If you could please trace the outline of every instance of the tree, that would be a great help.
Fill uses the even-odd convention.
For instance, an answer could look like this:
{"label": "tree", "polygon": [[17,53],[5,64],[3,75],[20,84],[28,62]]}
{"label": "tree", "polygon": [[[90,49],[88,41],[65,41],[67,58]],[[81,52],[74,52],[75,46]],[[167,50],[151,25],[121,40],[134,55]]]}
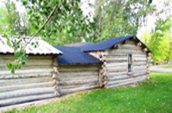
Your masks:
{"label": "tree", "polygon": [[140,0],[101,0],[101,2],[98,2],[97,13],[96,17],[98,22],[98,29],[99,37],[102,37],[97,40],[101,40],[112,36],[123,36],[129,34],[136,34],[138,29],[143,23],[146,16],[154,11],[154,7],[150,4],[151,2],[152,1]]}
{"label": "tree", "polygon": [[157,21],[155,31],[153,31],[149,36],[148,34],[144,36],[145,42],[148,46],[152,52],[153,56],[153,59],[158,62],[165,61],[170,61],[168,60],[172,59],[172,39],[171,24],[171,20],[172,19],[168,18],[165,20],[161,20],[161,19]]}
{"label": "tree", "polygon": [[23,25],[21,24],[25,22],[22,22],[22,20],[19,14],[16,10],[16,8],[13,2],[11,1],[4,1],[5,5],[5,7],[1,7],[0,10],[0,34],[4,35],[8,37],[17,36],[22,35],[27,33],[27,29],[25,25],[24,27],[24,23]]}
{"label": "tree", "polygon": [[32,34],[41,26],[46,19],[48,15],[53,9],[53,8],[57,3],[58,7],[54,13],[55,13],[52,17],[48,24],[40,31],[39,35],[41,36],[47,41],[52,44],[61,44],[75,42],[82,41],[80,40],[91,38],[89,37],[94,37],[94,34],[92,33],[94,30],[94,23],[90,22],[88,18],[87,20],[87,17],[84,17],[81,10],[79,6],[80,1],[78,0],[53,0],[49,1],[45,0],[38,1],[40,0],[23,0],[23,4],[26,6],[27,10],[28,17],[29,21],[30,30]]}

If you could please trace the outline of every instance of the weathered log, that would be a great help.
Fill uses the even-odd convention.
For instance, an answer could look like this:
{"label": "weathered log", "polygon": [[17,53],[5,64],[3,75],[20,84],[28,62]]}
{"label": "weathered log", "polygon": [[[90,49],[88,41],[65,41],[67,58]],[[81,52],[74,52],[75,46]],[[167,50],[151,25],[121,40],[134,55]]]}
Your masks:
{"label": "weathered log", "polygon": [[144,51],[147,52],[149,50],[146,48],[144,48]]}
{"label": "weathered log", "polygon": [[[28,60],[25,66],[21,67],[24,68],[33,66],[37,67],[35,66],[49,66],[51,63],[52,62],[51,59],[44,59],[46,60],[42,59],[38,60],[39,59],[34,59],[32,60]],[[0,62],[0,67],[6,67],[6,63],[16,60],[14,59],[8,59],[10,60],[1,59]]]}
{"label": "weathered log", "polygon": [[62,76],[70,77],[74,77],[77,76],[75,77],[82,76],[92,76],[97,75],[98,77],[98,71],[84,71],[76,72],[73,71],[69,72],[60,72],[59,76],[61,77]]}
{"label": "weathered log", "polygon": [[142,53],[144,54],[133,54],[133,57],[146,57],[146,53]]}
{"label": "weathered log", "polygon": [[80,84],[91,83],[95,83],[93,82],[97,83],[98,82],[98,78],[94,78],[94,79],[83,80],[79,80],[69,81],[59,81],[58,84],[61,85],[69,85],[73,84],[74,85]]}
{"label": "weathered log", "polygon": [[134,76],[146,76],[147,74],[147,72],[143,73],[134,73]]}
{"label": "weathered log", "polygon": [[134,54],[140,54],[144,55],[146,53],[140,50],[134,50],[126,49],[122,48],[124,49],[120,48],[122,49],[111,50],[113,51],[108,51],[109,53],[109,55],[126,55],[131,53]]}
{"label": "weathered log", "polygon": [[109,82],[110,81],[114,81],[124,79],[130,78],[130,76],[128,75],[119,75],[117,76],[107,76]]}
{"label": "weathered log", "polygon": [[133,71],[142,70],[147,70],[146,64],[145,66],[135,66],[131,67],[133,68]]}
{"label": "weathered log", "polygon": [[123,72],[128,70],[128,67],[126,66],[117,66],[119,67],[108,66],[107,68],[107,72],[121,72],[122,71]]}
{"label": "weathered log", "polygon": [[126,71],[114,72],[109,72],[108,71],[107,76],[114,76],[127,75],[127,71],[125,70]]}
{"label": "weathered log", "polygon": [[47,70],[43,69],[30,69],[28,70],[16,70],[15,74],[10,74],[12,73],[8,70],[9,71],[2,71],[1,69],[0,74],[0,76],[7,75],[16,75],[23,74],[21,75],[34,74],[43,73],[47,73],[52,72],[52,69],[45,69]]}
{"label": "weathered log", "polygon": [[25,75],[21,74],[16,74],[12,75],[14,74],[10,75],[0,75],[0,78],[1,80],[6,79],[14,79],[27,78],[31,78],[44,77],[50,77],[51,73],[49,72],[42,73],[38,73],[34,72],[36,73],[24,74]]}
{"label": "weathered log", "polygon": [[62,72],[75,72],[88,71],[98,71],[98,67],[86,67],[82,68],[81,66],[81,68],[77,67],[59,67],[59,71]]}
{"label": "weathered log", "polygon": [[1,93],[4,92],[18,90],[22,89],[35,88],[49,87],[52,87],[54,83],[53,81],[49,82],[44,82],[38,83],[24,84],[19,84],[7,86],[3,86],[3,88],[1,85],[0,90]]}
{"label": "weathered log", "polygon": [[8,92],[0,93],[0,100],[6,99],[19,97],[33,95],[45,94],[50,93],[54,94],[54,89],[51,87],[46,87],[44,88],[39,88],[25,89],[13,91]]}
{"label": "weathered log", "polygon": [[81,76],[83,75],[79,76],[59,76],[58,75],[57,80],[62,81],[73,81],[77,80],[75,81],[80,80],[85,80],[94,79],[98,79],[98,73],[94,75]]}
{"label": "weathered log", "polygon": [[133,62],[133,66],[138,66],[143,65],[147,65],[147,62],[143,61],[139,61],[141,62]]}
{"label": "weathered log", "polygon": [[136,58],[136,56],[133,60],[136,62],[137,61],[145,61],[146,63],[147,59],[146,57],[140,58],[142,57]]}
{"label": "weathered log", "polygon": [[107,62],[124,62],[128,61],[128,58],[126,57],[122,58],[118,57],[119,58],[107,58]]}
{"label": "weathered log", "polygon": [[146,76],[138,76],[140,77],[135,77],[134,79],[134,77],[127,79],[115,81],[112,81],[107,83],[107,87],[111,87],[109,86],[113,87],[123,85],[134,83],[137,83],[138,82],[146,79]]}
{"label": "weathered log", "polygon": [[37,78],[33,78],[21,79],[16,79],[4,80],[0,80],[0,86],[3,87],[1,86],[6,86],[13,85],[17,83],[18,84],[25,84],[36,83],[45,82],[52,81],[52,78],[50,77],[45,77],[39,78],[41,77]]}
{"label": "weathered log", "polygon": [[138,70],[140,69],[136,70],[133,71],[134,74],[141,73],[146,73],[147,71],[147,69],[143,70],[143,69]]}
{"label": "weathered log", "polygon": [[96,88],[99,86],[92,85],[94,86],[89,85],[85,85],[85,86],[78,87],[70,89],[61,89],[61,93],[63,94],[67,94],[80,91],[85,90]]}
{"label": "weathered log", "polygon": [[129,81],[117,84],[112,84],[105,86],[109,88],[111,87],[115,87],[127,85],[131,84],[135,84],[142,81],[146,80],[146,76],[145,78],[137,80],[133,81],[135,80],[131,81]]}
{"label": "weathered log", "polygon": [[137,46],[142,46],[142,43],[138,42],[140,43],[137,43]]}
{"label": "weathered log", "polygon": [[109,62],[109,64],[108,62],[106,66],[109,67],[114,67],[115,68],[119,66],[127,66],[128,64],[128,62]]}
{"label": "weathered log", "polygon": [[95,82],[91,83],[88,83],[78,84],[64,85],[59,85],[59,89],[71,89],[84,86],[97,86],[97,83]]}
{"label": "weathered log", "polygon": [[56,97],[56,95],[54,94],[42,94],[40,95],[41,94],[38,95],[28,96],[16,98],[12,98],[4,100],[0,100],[0,107],[12,105],[21,103],[33,101],[37,100],[46,99],[54,97]]}

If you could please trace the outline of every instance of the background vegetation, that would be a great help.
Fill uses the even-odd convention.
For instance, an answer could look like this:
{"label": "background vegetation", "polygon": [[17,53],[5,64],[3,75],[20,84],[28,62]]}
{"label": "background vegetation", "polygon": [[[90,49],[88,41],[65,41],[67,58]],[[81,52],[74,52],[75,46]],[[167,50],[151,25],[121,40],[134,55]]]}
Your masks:
{"label": "background vegetation", "polygon": [[[16,9],[15,3],[11,0],[7,0],[9,1],[4,1],[5,7],[0,7],[0,34],[1,34],[7,37],[21,37],[22,35],[33,36],[41,36],[45,40],[54,45],[62,45],[76,42],[87,41],[96,42],[114,36],[123,36],[128,34],[132,34],[136,35],[139,29],[145,24],[147,16],[153,15],[159,15],[169,10],[163,10],[158,12],[154,5],[152,4],[152,0],[97,0],[95,5],[90,4],[90,7],[94,7],[94,13],[86,16],[83,15],[83,12],[80,7],[80,0],[53,0],[49,1],[45,0],[21,0],[22,3],[26,10],[25,14],[21,15]],[[172,40],[171,19],[171,15],[169,15],[165,18],[157,17],[155,29],[148,33],[146,32],[141,38],[148,47],[149,47],[153,54],[153,60],[159,62],[165,61],[167,62],[172,59]],[[22,64],[25,63],[26,55],[24,55],[25,51],[22,47],[14,50],[23,52],[20,52],[16,55],[18,58],[17,62],[23,62],[19,65],[15,62],[8,65],[9,68],[14,70],[21,67]],[[15,47],[19,47],[20,43],[14,43]],[[47,23],[44,26],[44,22],[48,19]],[[92,19],[90,19],[90,15],[94,15]],[[171,2],[167,0],[166,6],[168,6],[168,2]],[[49,15],[52,13],[52,15],[49,19]]]}

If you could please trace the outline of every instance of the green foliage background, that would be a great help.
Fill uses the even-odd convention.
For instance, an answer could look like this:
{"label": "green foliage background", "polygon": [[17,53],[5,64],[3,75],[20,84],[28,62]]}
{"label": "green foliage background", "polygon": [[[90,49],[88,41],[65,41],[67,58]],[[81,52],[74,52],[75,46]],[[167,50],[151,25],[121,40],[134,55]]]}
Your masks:
{"label": "green foliage background", "polygon": [[[128,34],[132,34],[136,35],[139,28],[143,25],[145,21],[145,17],[152,14],[155,10],[154,6],[150,3],[153,1],[141,0],[97,0],[95,7],[95,12],[94,17],[92,22],[87,16],[83,16],[83,13],[80,7],[80,0],[53,0],[49,1],[45,0],[21,0],[22,4],[26,7],[26,14],[22,16],[17,12],[13,1],[10,0],[5,2],[5,7],[0,8],[0,33],[8,37],[19,37],[23,35],[31,36],[40,28],[47,18],[50,13],[57,4],[58,6],[57,10],[56,10],[46,26],[37,34],[45,40],[54,45],[62,45],[70,43],[85,41],[96,42],[114,36],[123,36]],[[169,61],[172,57],[172,43],[171,39],[172,35],[171,31],[171,20],[170,18],[164,21],[162,20],[157,21],[156,25],[156,29],[149,34],[145,33],[143,37],[144,42],[146,43],[151,50],[153,54],[153,59],[158,62],[163,61]]]}
{"label": "green foliage background", "polygon": [[155,30],[149,35],[150,34],[145,34],[144,36],[144,40],[145,42],[148,46],[152,52],[153,56],[153,59],[158,62],[164,61],[168,61],[172,59],[172,33],[171,26],[172,28],[171,18],[167,18],[166,20],[159,20],[157,21]]}

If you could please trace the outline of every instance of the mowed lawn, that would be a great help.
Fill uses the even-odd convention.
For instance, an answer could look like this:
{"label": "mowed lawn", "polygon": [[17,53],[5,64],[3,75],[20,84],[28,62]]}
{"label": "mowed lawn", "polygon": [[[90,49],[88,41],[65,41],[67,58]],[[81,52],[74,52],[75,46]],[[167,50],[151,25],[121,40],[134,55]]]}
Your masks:
{"label": "mowed lawn", "polygon": [[150,75],[150,80],[147,81],[139,84],[136,86],[121,87],[115,88],[104,89],[98,90],[86,91],[70,96],[64,98],[48,104],[29,107],[19,110],[13,110],[6,113],[172,113],[172,74],[162,73],[153,73],[151,74]]}

